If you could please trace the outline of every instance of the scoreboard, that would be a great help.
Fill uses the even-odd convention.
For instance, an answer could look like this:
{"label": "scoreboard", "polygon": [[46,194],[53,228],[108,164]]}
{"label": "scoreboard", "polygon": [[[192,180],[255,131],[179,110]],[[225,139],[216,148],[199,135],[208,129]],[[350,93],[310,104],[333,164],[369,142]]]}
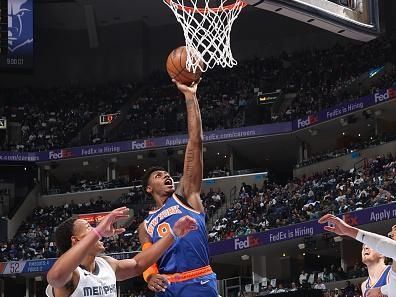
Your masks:
{"label": "scoreboard", "polygon": [[33,0],[0,0],[0,70],[21,69],[31,69],[33,66],[34,31],[34,13]]}
{"label": "scoreboard", "polygon": [[382,1],[374,0],[243,0],[247,3],[256,7],[298,20],[303,22],[343,36],[349,38],[366,42],[376,38],[381,34],[382,30],[381,26],[382,18],[381,12],[383,9],[380,4],[386,1],[395,1],[393,0],[386,0]]}

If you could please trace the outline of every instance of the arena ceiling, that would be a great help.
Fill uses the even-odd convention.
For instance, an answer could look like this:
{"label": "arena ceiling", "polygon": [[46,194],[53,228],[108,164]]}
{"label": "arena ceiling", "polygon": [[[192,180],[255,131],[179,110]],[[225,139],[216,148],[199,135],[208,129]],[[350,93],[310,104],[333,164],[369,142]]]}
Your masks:
{"label": "arena ceiling", "polygon": [[[145,22],[148,26],[158,26],[176,23],[176,19],[170,9],[160,0],[97,0],[93,1],[89,0],[39,0],[37,4],[39,25],[40,27],[49,28],[73,30],[82,30],[86,28],[85,16],[84,14],[85,6],[93,6],[97,25],[102,26],[121,23],[127,23],[141,21]],[[259,10],[249,6],[245,11],[254,10]],[[262,10],[263,13],[267,13]]]}

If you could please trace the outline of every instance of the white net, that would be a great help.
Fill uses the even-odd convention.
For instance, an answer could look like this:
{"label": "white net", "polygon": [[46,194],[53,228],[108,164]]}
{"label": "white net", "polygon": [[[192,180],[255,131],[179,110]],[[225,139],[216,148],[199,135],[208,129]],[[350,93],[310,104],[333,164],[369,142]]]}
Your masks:
{"label": "white net", "polygon": [[203,72],[218,65],[224,67],[234,67],[237,63],[232,54],[230,38],[232,26],[242,9],[246,4],[240,0],[236,0],[231,4],[227,4],[230,0],[217,0],[218,4],[215,8],[210,6],[210,0],[163,0],[172,10],[178,22],[182,25],[186,42],[187,56],[187,61],[186,66],[189,71],[193,71],[194,73],[198,70]]}

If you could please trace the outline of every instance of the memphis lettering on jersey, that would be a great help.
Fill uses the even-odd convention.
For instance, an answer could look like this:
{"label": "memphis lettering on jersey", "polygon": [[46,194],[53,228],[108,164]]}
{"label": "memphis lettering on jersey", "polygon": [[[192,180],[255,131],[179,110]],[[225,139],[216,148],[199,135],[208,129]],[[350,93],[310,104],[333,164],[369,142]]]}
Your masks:
{"label": "memphis lettering on jersey", "polygon": [[160,221],[170,216],[177,214],[181,214],[183,212],[179,209],[179,205],[175,205],[175,206],[170,207],[162,211],[153,219],[152,219],[147,228],[147,231],[150,236],[153,237],[154,229],[158,224]]}
{"label": "memphis lettering on jersey", "polygon": [[116,293],[116,284],[112,284],[112,285],[99,286],[85,287],[83,288],[83,292],[84,296],[101,296]]}

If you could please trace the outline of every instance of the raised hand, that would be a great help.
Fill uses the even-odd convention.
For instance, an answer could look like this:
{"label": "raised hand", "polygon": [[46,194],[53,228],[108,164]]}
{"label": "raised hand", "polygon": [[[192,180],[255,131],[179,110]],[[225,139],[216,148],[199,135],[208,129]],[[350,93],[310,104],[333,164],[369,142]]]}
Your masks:
{"label": "raised hand", "polygon": [[130,216],[128,215],[129,209],[126,207],[122,207],[120,208],[114,209],[113,211],[104,217],[100,223],[96,228],[100,235],[104,237],[109,237],[125,232],[125,228],[115,228],[115,223],[121,220],[128,218]]}
{"label": "raised hand", "polygon": [[188,234],[190,231],[195,230],[198,228],[197,223],[195,219],[189,216],[185,216],[181,218],[174,224],[173,229],[174,234],[179,237],[182,237]]}
{"label": "raised hand", "polygon": [[349,225],[339,218],[335,216],[330,214],[327,214],[320,218],[318,222],[321,224],[325,224],[326,223],[330,225],[324,226],[324,230],[335,233],[338,235],[344,235],[349,236],[355,238],[357,233],[357,229]]}
{"label": "raised hand", "polygon": [[176,84],[177,88],[185,95],[189,95],[188,94],[192,95],[196,95],[198,83],[202,80],[200,79],[196,82],[192,83],[190,86],[183,84],[179,82],[174,79],[172,79],[172,82]]}

